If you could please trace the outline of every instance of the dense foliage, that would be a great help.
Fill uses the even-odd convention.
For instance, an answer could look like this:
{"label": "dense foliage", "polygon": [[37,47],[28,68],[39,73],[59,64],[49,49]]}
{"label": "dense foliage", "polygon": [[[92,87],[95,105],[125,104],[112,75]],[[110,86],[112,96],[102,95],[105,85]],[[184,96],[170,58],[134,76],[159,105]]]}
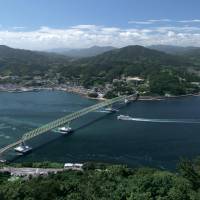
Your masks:
{"label": "dense foliage", "polygon": [[21,179],[8,179],[8,174],[0,174],[0,199],[3,200],[98,200],[174,200],[199,200],[200,196],[200,177],[199,160],[196,162],[192,162],[184,159],[179,165],[179,173],[177,174],[165,171],[155,169],[145,168],[132,169],[119,165],[104,165],[102,164],[98,165],[90,163],[84,166],[84,171],[67,171],[56,174],[52,174],[47,177],[41,177],[31,178],[28,180],[20,178]]}

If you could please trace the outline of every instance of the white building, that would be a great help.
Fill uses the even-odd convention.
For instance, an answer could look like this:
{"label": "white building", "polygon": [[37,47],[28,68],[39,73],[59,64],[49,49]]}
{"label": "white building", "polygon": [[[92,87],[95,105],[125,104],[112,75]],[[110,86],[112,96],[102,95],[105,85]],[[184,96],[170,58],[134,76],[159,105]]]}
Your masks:
{"label": "white building", "polygon": [[64,165],[64,169],[78,170],[82,170],[83,164],[79,163],[65,163]]}

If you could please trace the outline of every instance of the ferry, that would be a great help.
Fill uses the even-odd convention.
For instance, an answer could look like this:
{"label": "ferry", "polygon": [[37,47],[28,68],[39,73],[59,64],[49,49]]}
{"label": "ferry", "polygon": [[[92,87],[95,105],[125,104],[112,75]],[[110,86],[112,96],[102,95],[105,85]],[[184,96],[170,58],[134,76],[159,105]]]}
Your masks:
{"label": "ferry", "polygon": [[108,112],[113,113],[114,112],[118,112],[118,110],[113,108],[112,108],[108,107],[110,108],[105,108],[105,111]]}
{"label": "ferry", "polygon": [[58,133],[59,132],[63,134],[66,135],[73,132],[73,131],[71,127],[59,127],[58,129]]}
{"label": "ferry", "polygon": [[26,154],[30,152],[31,150],[32,152],[32,148],[30,146],[26,145],[23,143],[22,144],[18,146],[15,148],[14,149],[15,151],[19,153]]}
{"label": "ferry", "polygon": [[120,120],[132,120],[132,117],[131,117],[127,115],[121,115],[117,116],[117,119]]}

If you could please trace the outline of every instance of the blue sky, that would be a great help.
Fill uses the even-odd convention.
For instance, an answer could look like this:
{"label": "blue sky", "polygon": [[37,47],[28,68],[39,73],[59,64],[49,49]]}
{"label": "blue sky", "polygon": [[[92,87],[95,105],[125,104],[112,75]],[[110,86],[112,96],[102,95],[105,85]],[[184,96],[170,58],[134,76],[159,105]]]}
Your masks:
{"label": "blue sky", "polygon": [[42,26],[58,27],[58,28],[80,24],[90,24],[110,26],[119,26],[124,27],[128,26],[127,22],[131,20],[163,19],[186,20],[200,18],[200,11],[199,13],[200,4],[200,0],[0,0],[0,17],[1,25],[6,27],[19,26],[25,26],[30,28],[34,28]]}
{"label": "blue sky", "polygon": [[88,47],[94,45],[101,45],[125,46],[131,44],[149,45],[154,44],[169,44],[187,46],[193,45],[200,46],[200,17],[199,11],[200,5],[200,0],[0,0],[0,44],[3,44],[19,48],[38,49],[43,49],[65,47],[73,47],[77,48]]}

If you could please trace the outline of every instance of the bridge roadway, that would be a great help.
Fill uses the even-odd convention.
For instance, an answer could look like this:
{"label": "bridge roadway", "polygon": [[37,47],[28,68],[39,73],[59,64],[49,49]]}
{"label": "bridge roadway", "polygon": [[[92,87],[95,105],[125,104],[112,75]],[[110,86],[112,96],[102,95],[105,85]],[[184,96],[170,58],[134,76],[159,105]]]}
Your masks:
{"label": "bridge roadway", "polygon": [[21,143],[31,139],[37,136],[47,132],[51,130],[61,126],[65,124],[69,123],[74,120],[89,113],[104,107],[106,107],[118,102],[123,101],[126,99],[129,99],[134,97],[134,95],[129,95],[131,96],[121,96],[108,100],[105,101],[88,107],[80,110],[78,111],[65,116],[54,121],[46,124],[33,130],[28,132],[23,135],[21,139],[0,149],[0,156],[5,152],[10,149],[15,147],[16,146],[21,144]]}

